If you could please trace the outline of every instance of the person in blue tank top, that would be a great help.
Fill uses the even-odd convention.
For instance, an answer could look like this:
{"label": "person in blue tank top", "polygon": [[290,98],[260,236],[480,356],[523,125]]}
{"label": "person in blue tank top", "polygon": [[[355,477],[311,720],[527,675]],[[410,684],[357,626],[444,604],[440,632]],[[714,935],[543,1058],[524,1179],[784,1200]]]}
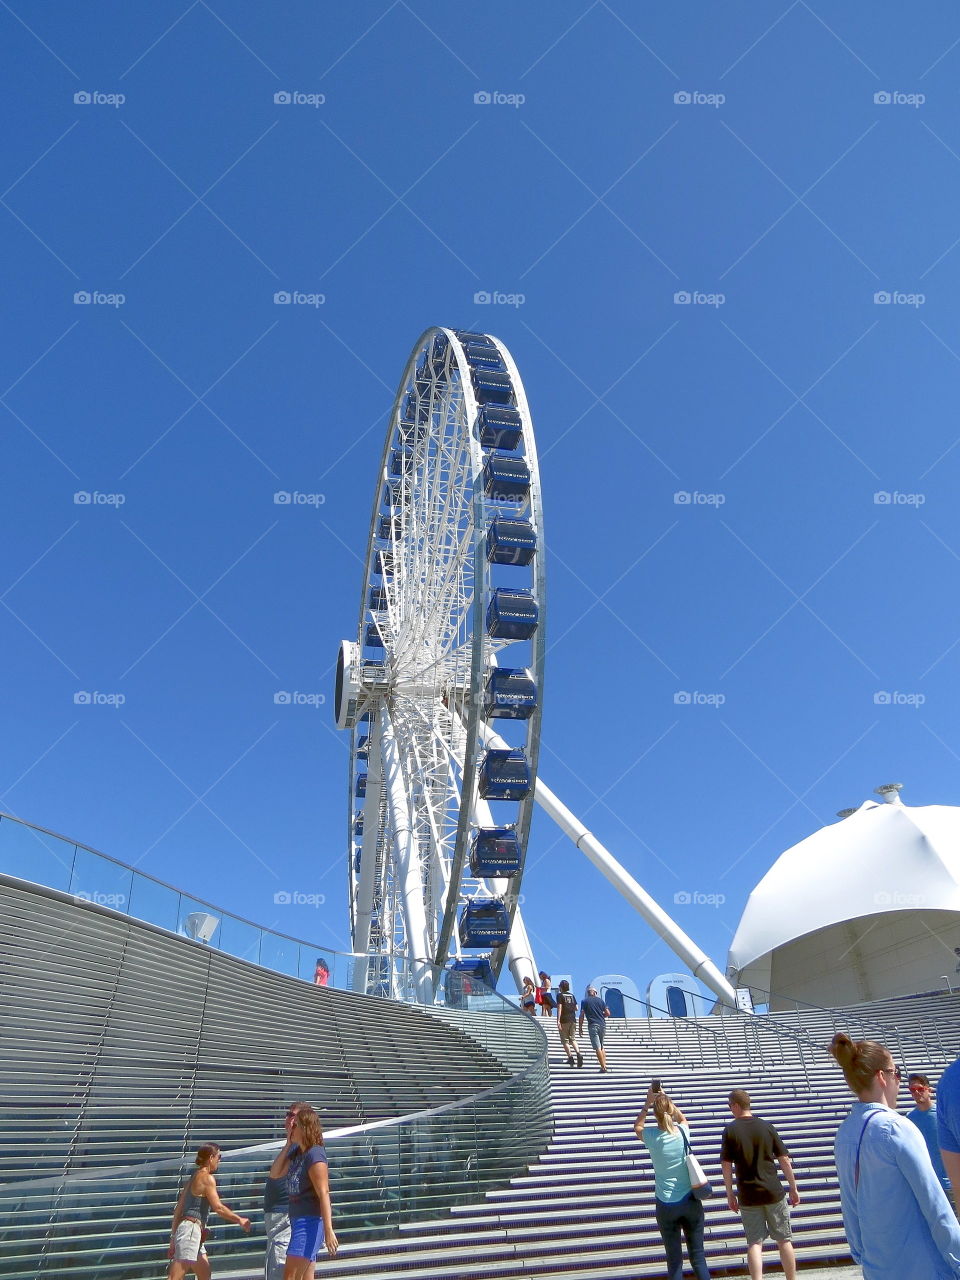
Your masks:
{"label": "person in blue tank top", "polygon": [[328,1164],[319,1116],[311,1106],[300,1106],[297,1112],[290,1136],[294,1145],[277,1159],[273,1171],[277,1177],[286,1177],[291,1231],[283,1274],[284,1280],[310,1280],[319,1250],[324,1246],[332,1258],[338,1251],[338,1241],[333,1229]]}
{"label": "person in blue tank top", "polygon": [[237,1214],[226,1206],[219,1197],[214,1176],[221,1161],[221,1149],[216,1144],[205,1144],[198,1149],[195,1160],[196,1170],[186,1181],[180,1193],[173,1216],[168,1256],[171,1260],[167,1280],[182,1280],[188,1272],[192,1272],[201,1280],[210,1280],[211,1272],[203,1242],[206,1236],[206,1224],[210,1209],[228,1222],[238,1225],[247,1233],[251,1228],[250,1219]]}
{"label": "person in blue tank top", "polygon": [[[706,1264],[704,1244],[704,1211],[702,1203],[693,1193],[686,1162],[686,1154],[689,1143],[689,1127],[682,1112],[665,1093],[651,1088],[634,1126],[636,1135],[649,1150],[654,1167],[656,1215],[667,1258],[667,1280],[683,1280],[683,1257],[681,1234],[685,1237],[690,1265],[697,1280],[711,1280]],[[653,1121],[646,1119],[652,1109]]]}

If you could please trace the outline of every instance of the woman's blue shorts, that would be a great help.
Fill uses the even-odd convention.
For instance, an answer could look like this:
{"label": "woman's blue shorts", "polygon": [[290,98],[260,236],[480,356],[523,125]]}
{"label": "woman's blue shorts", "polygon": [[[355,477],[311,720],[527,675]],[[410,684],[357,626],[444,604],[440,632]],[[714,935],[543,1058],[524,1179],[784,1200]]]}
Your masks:
{"label": "woman's blue shorts", "polygon": [[299,1217],[291,1220],[291,1234],[287,1252],[287,1257],[303,1258],[315,1261],[320,1250],[324,1243],[324,1230],[322,1217]]}

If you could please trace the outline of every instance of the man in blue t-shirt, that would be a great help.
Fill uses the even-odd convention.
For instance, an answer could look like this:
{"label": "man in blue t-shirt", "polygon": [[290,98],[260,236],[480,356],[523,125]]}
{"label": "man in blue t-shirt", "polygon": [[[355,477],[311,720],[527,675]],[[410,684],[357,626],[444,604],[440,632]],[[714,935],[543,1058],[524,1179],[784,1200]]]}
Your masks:
{"label": "man in blue t-shirt", "polygon": [[908,1089],[915,1103],[915,1108],[907,1114],[907,1118],[920,1130],[928,1150],[934,1170],[944,1189],[950,1195],[950,1185],[940,1152],[938,1137],[937,1112],[929,1079],[923,1073],[911,1073],[908,1078]]}
{"label": "man in blue t-shirt", "polygon": [[607,1072],[604,1045],[606,1018],[610,1016],[610,1012],[594,986],[588,986],[585,998],[581,1001],[579,1019],[579,1035],[583,1036],[584,1022],[586,1020],[590,1042],[596,1053],[601,1073]]}

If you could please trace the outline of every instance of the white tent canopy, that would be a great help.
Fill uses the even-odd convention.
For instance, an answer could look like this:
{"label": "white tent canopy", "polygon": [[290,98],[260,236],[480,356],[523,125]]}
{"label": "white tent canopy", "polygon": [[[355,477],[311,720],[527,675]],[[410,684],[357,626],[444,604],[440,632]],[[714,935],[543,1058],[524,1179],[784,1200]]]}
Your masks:
{"label": "white tent canopy", "polygon": [[953,949],[960,945],[960,808],[938,805],[911,807],[903,805],[891,787],[885,804],[869,801],[841,821],[822,828],[781,855],[750,895],[729,952],[728,973],[737,984],[775,993],[774,1008],[792,999],[833,1006],[942,988],[944,975],[951,983],[958,962]]}

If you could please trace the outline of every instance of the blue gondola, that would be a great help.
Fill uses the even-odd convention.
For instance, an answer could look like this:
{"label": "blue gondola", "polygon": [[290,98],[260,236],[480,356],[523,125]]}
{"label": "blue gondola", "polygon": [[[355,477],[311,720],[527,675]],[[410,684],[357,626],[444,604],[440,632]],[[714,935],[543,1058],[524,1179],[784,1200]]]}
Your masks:
{"label": "blue gondola", "polygon": [[405,396],[401,404],[400,417],[401,424],[405,424],[412,427],[417,422],[417,409],[418,397],[414,391],[408,391]]}
{"label": "blue gondola", "polygon": [[376,549],[374,557],[374,573],[383,576],[391,576],[394,572],[394,558],[392,552]]}
{"label": "blue gondola", "polygon": [[496,516],[488,527],[487,536],[487,558],[491,563],[522,566],[530,564],[536,552],[536,537],[532,524],[526,520],[514,520]]}
{"label": "blue gondola", "polygon": [[363,798],[366,796],[367,774],[362,774],[357,777],[355,788],[355,794],[357,798]]}
{"label": "blue gondola", "polygon": [[380,517],[377,530],[377,538],[383,541],[388,541],[392,539],[399,540],[402,536],[402,516],[398,514],[393,516],[384,515]]}
{"label": "blue gondola", "polygon": [[371,623],[366,625],[364,636],[364,645],[368,647],[380,648],[384,648],[384,642],[376,624]]}
{"label": "blue gondola", "polygon": [[510,928],[509,914],[505,905],[500,899],[477,899],[467,903],[461,912],[458,923],[459,938],[462,946],[490,948],[505,945],[509,938]]}
{"label": "blue gondola", "polygon": [[362,837],[364,822],[364,815],[362,811],[355,814],[353,824],[353,833],[356,838]]}
{"label": "blue gondola", "polygon": [[389,460],[390,473],[395,476],[399,476],[412,469],[414,460],[413,453],[409,447],[398,447],[391,450]]}
{"label": "blue gondola", "polygon": [[464,344],[464,351],[471,369],[486,371],[507,372],[506,366],[498,349],[494,346],[484,346],[476,342],[469,342]]}
{"label": "blue gondola", "polygon": [[514,405],[515,399],[512,385],[509,375],[505,372],[471,369],[471,380],[478,403],[496,405]]}
{"label": "blue gondola", "polygon": [[387,608],[387,593],[385,588],[375,586],[370,589],[369,596],[369,608],[374,611],[381,611]]}
{"label": "blue gondola", "polygon": [[487,957],[465,957],[455,961],[445,972],[444,977],[445,1002],[450,1007],[464,1007],[468,1005],[470,995],[485,994],[485,988],[495,989],[495,979],[490,961]]}
{"label": "blue gondola", "polygon": [[479,409],[477,421],[477,429],[482,447],[507,451],[516,449],[522,438],[522,417],[516,409],[508,405],[486,404]]}
{"label": "blue gondola", "polygon": [[504,454],[493,453],[487,456],[484,463],[483,476],[484,493],[490,501],[499,502],[522,503],[527,499],[530,489],[530,473],[528,465],[523,458]]}
{"label": "blue gondola", "polygon": [[482,759],[479,774],[479,794],[482,799],[510,801],[519,801],[527,796],[531,787],[530,767],[523,749],[489,749]]}
{"label": "blue gondola", "polygon": [[493,591],[486,615],[487,632],[490,637],[514,640],[526,640],[531,638],[537,629],[539,618],[539,607],[532,592],[525,589],[510,589],[498,588]]}
{"label": "blue gondola", "polygon": [[487,349],[496,350],[496,344],[488,335],[465,331],[456,330],[455,332],[457,337],[464,346],[470,345]]}
{"label": "blue gondola", "polygon": [[445,376],[446,368],[446,359],[449,346],[449,342],[445,334],[439,334],[435,338],[431,348],[429,358],[431,367],[435,375],[439,378]]}
{"label": "blue gondola", "polygon": [[516,831],[512,828],[478,828],[472,842],[470,852],[470,867],[472,875],[480,878],[495,877],[511,877],[519,871],[521,866],[521,849]]}
{"label": "blue gondola", "polygon": [[529,719],[537,707],[537,687],[528,669],[501,668],[491,670],[486,680],[484,690],[483,713],[486,718],[505,718],[523,720]]}
{"label": "blue gondola", "polygon": [[356,751],[358,759],[367,760],[369,752],[369,735],[363,735],[357,739]]}
{"label": "blue gondola", "polygon": [[410,500],[410,486],[398,481],[385,483],[382,492],[382,502],[384,506],[389,507],[399,508],[408,504]]}
{"label": "blue gondola", "polygon": [[356,875],[360,875],[361,855],[361,851],[358,847],[355,851],[354,862],[354,870]]}
{"label": "blue gondola", "polygon": [[495,989],[496,981],[489,958],[485,957],[467,957],[454,961],[450,971],[474,977],[491,989]]}

